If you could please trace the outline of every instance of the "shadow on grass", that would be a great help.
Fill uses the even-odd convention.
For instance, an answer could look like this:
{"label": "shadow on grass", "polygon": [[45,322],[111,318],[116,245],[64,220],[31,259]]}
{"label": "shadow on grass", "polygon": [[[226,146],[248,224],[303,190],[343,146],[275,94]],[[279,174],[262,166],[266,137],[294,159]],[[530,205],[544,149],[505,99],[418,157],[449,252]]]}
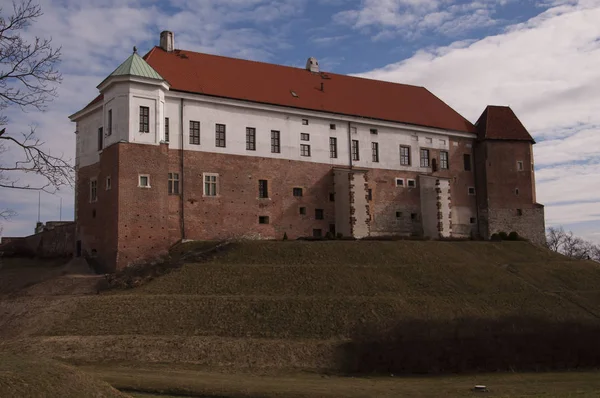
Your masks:
{"label": "shadow on grass", "polygon": [[556,322],[540,319],[522,317],[514,317],[497,320],[488,320],[464,318],[446,322],[438,321],[409,320],[401,322],[391,330],[384,331],[365,328],[357,331],[352,341],[341,345],[337,354],[339,369],[348,374],[431,374],[469,372],[520,371],[540,371],[595,368],[600,367],[600,322]]}

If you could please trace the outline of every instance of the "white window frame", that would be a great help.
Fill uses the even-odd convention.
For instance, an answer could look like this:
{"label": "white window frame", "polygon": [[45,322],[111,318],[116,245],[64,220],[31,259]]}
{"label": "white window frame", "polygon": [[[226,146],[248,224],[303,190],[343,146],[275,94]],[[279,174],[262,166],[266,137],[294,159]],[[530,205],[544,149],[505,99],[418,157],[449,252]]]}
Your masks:
{"label": "white window frame", "polygon": [[[220,193],[219,182],[219,174],[217,173],[204,173],[203,172],[202,177],[203,197],[218,197]],[[207,194],[206,189],[206,177],[216,177],[214,183],[215,185],[215,195],[213,195]],[[213,182],[208,182],[212,184]]]}
{"label": "white window frame", "polygon": [[[139,174],[138,177],[138,187],[141,188],[151,188],[150,174]],[[147,180],[147,185],[142,185],[142,178],[146,178]]]}
{"label": "white window frame", "polygon": [[[95,176],[94,178],[90,178],[90,194],[89,199],[90,197],[90,203],[92,203],[97,202],[98,198],[97,183],[97,179]],[[94,191],[94,187],[93,186],[95,182],[95,195],[93,195]]]}
{"label": "white window frame", "polygon": [[105,186],[105,190],[111,190],[112,185],[111,184],[111,176],[107,176],[106,179]]}
{"label": "white window frame", "polygon": [[[406,182],[406,187],[411,188],[415,188],[417,187],[416,180],[417,179],[407,179]],[[412,187],[410,184],[411,180],[412,181],[414,185]]]}
{"label": "white window frame", "polygon": [[[395,178],[395,185],[396,187],[400,187],[405,188],[406,186],[405,179],[403,178]],[[401,182],[400,184],[398,183]]]}

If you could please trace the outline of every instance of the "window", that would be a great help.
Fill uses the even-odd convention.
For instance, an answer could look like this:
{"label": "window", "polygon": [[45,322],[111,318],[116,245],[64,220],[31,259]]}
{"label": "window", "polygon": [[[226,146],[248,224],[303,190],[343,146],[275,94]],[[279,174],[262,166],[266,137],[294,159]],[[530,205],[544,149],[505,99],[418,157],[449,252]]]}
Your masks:
{"label": "window", "polygon": [[430,165],[429,150],[427,149],[421,149],[420,152],[420,166],[423,167],[429,167]]}
{"label": "window", "polygon": [[418,136],[416,135],[412,135],[411,138],[411,140],[416,141],[418,141]]}
{"label": "window", "polygon": [[139,131],[141,132],[148,133],[149,131],[149,107],[141,106],[139,108],[139,114],[140,118],[139,123]]}
{"label": "window", "polygon": [[522,209],[517,209],[517,214],[518,216],[522,216],[523,212],[522,214]]}
{"label": "window", "polygon": [[218,174],[210,173],[204,173],[203,175],[204,185],[204,189],[203,196],[214,197],[218,196]]}
{"label": "window", "polygon": [[475,217],[471,217],[470,220],[470,224],[474,224],[476,223],[476,219]]}
{"label": "window", "polygon": [[400,164],[406,166],[410,166],[411,164],[410,147],[408,146],[400,146]]}
{"label": "window", "polygon": [[330,137],[329,141],[330,147],[330,158],[337,158],[337,138],[335,137]]}
{"label": "window", "polygon": [[169,118],[165,117],[164,122],[165,140],[166,143],[170,142],[169,141]]}
{"label": "window", "polygon": [[267,180],[260,180],[258,181],[259,185],[259,198],[268,198],[268,184]]}
{"label": "window", "polygon": [[336,231],[335,224],[329,224],[329,233],[334,236],[336,235]]}
{"label": "window", "polygon": [[414,221],[418,220],[418,214],[416,213],[411,213],[411,220]]}
{"label": "window", "polygon": [[315,219],[318,220],[323,220],[324,218],[324,210],[322,209],[315,209]]}
{"label": "window", "polygon": [[332,130],[336,130],[336,124],[330,124],[330,129]]}
{"label": "window", "polygon": [[519,171],[523,171],[524,167],[523,165],[523,161],[517,161],[517,170]]}
{"label": "window", "polygon": [[329,193],[329,200],[330,202],[334,202],[335,200],[335,194],[333,193]]}
{"label": "window", "polygon": [[301,156],[309,157],[311,156],[310,151],[310,145],[304,144],[302,144],[300,145],[301,149]]}
{"label": "window", "polygon": [[256,150],[256,129],[251,127],[247,127],[246,130],[246,149],[249,150]]}
{"label": "window", "polygon": [[403,187],[405,186],[404,181],[404,179],[402,178],[396,178],[395,180],[397,188],[398,187]]}
{"label": "window", "polygon": [[177,195],[180,193],[179,190],[179,174],[177,173],[168,173],[168,194],[173,195]]}
{"label": "window", "polygon": [[359,160],[359,144],[358,140],[352,140],[352,160],[357,161]]}
{"label": "window", "polygon": [[396,211],[396,218],[402,218],[403,215],[401,211]]}
{"label": "window", "polygon": [[306,215],[306,207],[300,207],[299,210],[299,214],[302,215]]}
{"label": "window", "polygon": [[373,134],[378,134],[378,130],[374,128],[372,128],[371,130],[370,128],[370,133]]}
{"label": "window", "polygon": [[351,134],[357,134],[357,128],[355,127],[351,127],[350,130],[351,130]]}
{"label": "window", "polygon": [[293,189],[293,196],[296,197],[302,197],[303,195],[303,189],[301,188],[296,187],[294,188]]}
{"label": "window", "polygon": [[519,188],[516,188],[515,191],[515,195],[518,196],[519,194]]}
{"label": "window", "polygon": [[191,144],[196,145],[200,145],[200,122],[198,121],[190,121],[189,134],[190,145]]}
{"label": "window", "polygon": [[97,178],[96,180],[95,178],[90,180],[90,202],[96,202],[97,200]]}
{"label": "window", "polygon": [[106,183],[105,188],[106,190],[110,190],[111,188],[111,176],[107,176],[106,179]]}
{"label": "window", "polygon": [[446,143],[446,140],[444,139],[439,139],[439,143],[440,145],[444,145],[445,147]]}
{"label": "window", "polygon": [[107,131],[107,136],[112,134],[112,109],[110,110],[108,110],[108,114]]}
{"label": "window", "polygon": [[376,142],[372,142],[372,161],[375,162],[379,162],[379,158],[378,143]]}
{"label": "window", "polygon": [[448,159],[448,152],[446,151],[441,151],[440,154],[440,168],[443,169],[447,169],[449,168]]}
{"label": "window", "polygon": [[271,133],[271,152],[274,153],[280,153],[280,132],[278,131],[272,130]]}
{"label": "window", "polygon": [[417,187],[416,186],[416,180],[412,179],[407,179],[407,186],[411,188]]}
{"label": "window", "polygon": [[368,201],[372,201],[373,197],[372,189],[369,188],[367,192],[367,199]]}
{"label": "window", "polygon": [[307,133],[301,133],[301,141],[309,141],[310,139],[310,135]]}
{"label": "window", "polygon": [[259,216],[259,224],[269,224],[269,217],[267,216]]}
{"label": "window", "polygon": [[475,188],[473,187],[469,187],[468,190],[468,194],[471,195],[475,195]]}
{"label": "window", "polygon": [[464,160],[464,170],[467,171],[471,171],[471,155],[469,154],[464,154],[463,158]]}
{"label": "window", "polygon": [[313,229],[313,237],[317,238],[321,238],[322,236],[322,230],[320,229]]}
{"label": "window", "polygon": [[139,175],[138,187],[145,188],[150,188],[150,176],[146,174],[142,174],[144,175]]}
{"label": "window", "polygon": [[309,123],[308,119],[302,119],[302,125],[308,125]]}
{"label": "window", "polygon": [[226,126],[222,124],[216,124],[215,131],[215,146],[218,147],[226,147]]}
{"label": "window", "polygon": [[426,143],[431,144],[432,142],[432,138],[428,138],[427,136],[426,141]]}
{"label": "window", "polygon": [[101,126],[98,130],[98,151],[101,151],[103,148],[103,129]]}

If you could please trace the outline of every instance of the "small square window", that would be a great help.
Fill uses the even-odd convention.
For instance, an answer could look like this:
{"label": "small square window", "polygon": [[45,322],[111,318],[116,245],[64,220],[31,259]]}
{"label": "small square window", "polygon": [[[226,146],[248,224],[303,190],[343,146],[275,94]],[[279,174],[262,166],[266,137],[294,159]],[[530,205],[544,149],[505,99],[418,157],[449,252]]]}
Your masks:
{"label": "small square window", "polygon": [[351,127],[350,130],[351,130],[351,134],[357,134],[357,128],[355,127]]}
{"label": "small square window", "polygon": [[330,202],[334,202],[335,200],[335,194],[333,193],[329,193],[329,200]]}
{"label": "small square window", "polygon": [[269,217],[267,216],[259,216],[259,224],[269,224]]}
{"label": "small square window", "polygon": [[403,215],[401,211],[396,211],[396,218],[402,218]]}
{"label": "small square window", "polygon": [[518,196],[519,194],[519,188],[516,188],[515,191],[515,195]]}
{"label": "small square window", "polygon": [[411,213],[411,220],[414,221],[418,220],[418,214],[416,213]]}
{"label": "small square window", "polygon": [[416,186],[416,180],[412,179],[407,179],[407,186],[411,188],[417,187]]}
{"label": "small square window", "polygon": [[107,176],[106,179],[106,188],[104,189],[109,190],[111,189],[111,176]]}
{"label": "small square window", "polygon": [[369,188],[367,192],[367,199],[368,201],[372,201],[373,198],[372,189]]}
{"label": "small square window", "polygon": [[403,187],[405,186],[404,179],[402,178],[396,178],[395,180],[397,188],[398,187]]}
{"label": "small square window", "polygon": [[299,214],[302,215],[306,215],[306,207],[300,207],[299,210]]}
{"label": "small square window", "polygon": [[523,212],[522,213],[522,209],[517,209],[517,214],[518,216],[522,216]]}
{"label": "small square window", "polygon": [[301,141],[309,141],[310,139],[310,135],[307,133],[301,133]]}
{"label": "small square window", "polygon": [[330,130],[336,130],[336,124],[330,124]]}
{"label": "small square window", "polygon": [[372,129],[370,129],[370,133],[373,134],[378,134],[378,130],[374,128]]}
{"label": "small square window", "polygon": [[311,150],[310,145],[304,144],[302,144],[300,145],[301,149],[301,156],[306,157],[310,157],[311,155]]}
{"label": "small square window", "polygon": [[523,171],[524,168],[523,161],[517,161],[517,170],[519,171]]}
{"label": "small square window", "polygon": [[301,188],[296,187],[294,188],[293,189],[293,196],[298,197],[302,197],[303,195],[303,189]]}
{"label": "small square window", "polygon": [[139,175],[139,183],[138,187],[145,188],[150,188],[150,179],[149,175]]}
{"label": "small square window", "polygon": [[308,119],[302,119],[302,125],[308,125],[309,123]]}
{"label": "small square window", "polygon": [[426,143],[427,143],[431,144],[432,142],[432,138],[426,138]]}
{"label": "small square window", "polygon": [[474,224],[476,223],[476,219],[475,217],[471,217],[470,220],[470,224]]}
{"label": "small square window", "polygon": [[444,139],[439,139],[439,143],[440,145],[444,145],[445,147],[446,143],[446,140]]}
{"label": "small square window", "polygon": [[313,237],[317,238],[321,238],[322,236],[322,230],[320,229],[313,229]]}
{"label": "small square window", "polygon": [[475,195],[475,188],[473,187],[468,187],[468,194],[471,195]]}
{"label": "small square window", "polygon": [[324,218],[324,210],[322,209],[315,209],[315,219],[318,220],[323,220]]}
{"label": "small square window", "polygon": [[412,135],[411,138],[411,140],[416,141],[418,141],[418,136],[416,135]]}

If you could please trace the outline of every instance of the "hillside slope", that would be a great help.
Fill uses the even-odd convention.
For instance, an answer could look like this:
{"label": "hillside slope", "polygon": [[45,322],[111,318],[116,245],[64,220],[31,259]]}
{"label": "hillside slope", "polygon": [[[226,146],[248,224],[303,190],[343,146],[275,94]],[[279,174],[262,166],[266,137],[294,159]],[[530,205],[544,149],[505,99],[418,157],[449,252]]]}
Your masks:
{"label": "hillside slope", "polygon": [[[595,334],[600,324],[600,268],[597,263],[571,260],[525,242],[496,242],[348,241],[304,242],[239,242],[208,262],[188,264],[139,288],[88,296],[22,297],[0,300],[0,337],[7,339],[3,349],[47,355],[78,362],[124,361],[189,363],[211,367],[276,369],[291,368],[343,371],[411,370],[496,369],[522,364],[556,367],[591,366],[595,346],[585,339]],[[573,339],[572,355],[554,352],[548,357],[545,345]],[[496,362],[472,359],[477,350],[496,357]],[[423,351],[435,361],[416,363]],[[517,364],[510,355],[518,350],[523,353]],[[589,355],[579,355],[578,350],[587,350]]]}

